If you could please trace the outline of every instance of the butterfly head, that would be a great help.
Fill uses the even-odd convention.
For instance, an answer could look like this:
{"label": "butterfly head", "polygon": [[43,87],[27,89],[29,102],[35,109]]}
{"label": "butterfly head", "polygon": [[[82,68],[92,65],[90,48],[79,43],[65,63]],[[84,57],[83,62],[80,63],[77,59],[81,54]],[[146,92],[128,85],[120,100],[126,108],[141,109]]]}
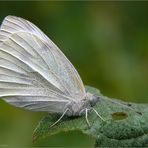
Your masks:
{"label": "butterfly head", "polygon": [[90,103],[90,107],[91,107],[95,106],[97,102],[98,102],[100,97],[98,95],[89,93],[86,93],[86,97],[85,97],[88,102]]}

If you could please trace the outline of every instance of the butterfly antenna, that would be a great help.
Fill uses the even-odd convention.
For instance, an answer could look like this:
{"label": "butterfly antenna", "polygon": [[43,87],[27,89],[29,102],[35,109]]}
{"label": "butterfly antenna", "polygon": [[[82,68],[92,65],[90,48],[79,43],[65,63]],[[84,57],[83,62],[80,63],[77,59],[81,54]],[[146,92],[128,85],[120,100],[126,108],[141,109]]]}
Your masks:
{"label": "butterfly antenna", "polygon": [[88,119],[88,109],[86,107],[85,112],[86,114],[85,115],[86,121],[89,127],[90,127],[90,123]]}
{"label": "butterfly antenna", "polygon": [[131,107],[126,105],[127,104],[123,104],[121,103],[108,98],[109,101],[113,103],[117,104],[124,107],[125,108],[126,108],[133,111],[134,112],[140,115],[142,114],[142,113]]}
{"label": "butterfly antenna", "polygon": [[101,120],[105,122],[105,120],[93,107],[92,109],[97,115]]}
{"label": "butterfly antenna", "polygon": [[54,126],[63,118],[67,111],[69,111],[68,107],[63,113],[59,119],[50,126],[50,128]]}
{"label": "butterfly antenna", "polygon": [[119,102],[113,101],[115,100],[107,99],[111,102],[117,104],[131,110],[136,111],[136,110],[131,107],[128,106]]}

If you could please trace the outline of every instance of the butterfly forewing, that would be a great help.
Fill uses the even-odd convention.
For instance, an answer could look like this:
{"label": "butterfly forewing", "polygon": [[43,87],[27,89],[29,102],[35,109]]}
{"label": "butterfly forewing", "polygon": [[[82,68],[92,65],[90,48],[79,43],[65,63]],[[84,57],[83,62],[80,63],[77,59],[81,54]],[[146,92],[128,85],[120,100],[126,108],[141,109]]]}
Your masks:
{"label": "butterfly forewing", "polygon": [[[0,33],[0,97],[3,97],[4,100],[13,105],[36,111],[48,111],[55,112],[56,108],[59,108],[56,112],[63,112],[63,108],[73,99],[80,99],[85,93],[85,89],[81,79],[74,67],[69,61],[66,57],[52,41],[40,30],[34,25],[28,21],[18,17],[8,16],[4,20],[1,26]],[[75,97],[79,95],[81,97]]]}

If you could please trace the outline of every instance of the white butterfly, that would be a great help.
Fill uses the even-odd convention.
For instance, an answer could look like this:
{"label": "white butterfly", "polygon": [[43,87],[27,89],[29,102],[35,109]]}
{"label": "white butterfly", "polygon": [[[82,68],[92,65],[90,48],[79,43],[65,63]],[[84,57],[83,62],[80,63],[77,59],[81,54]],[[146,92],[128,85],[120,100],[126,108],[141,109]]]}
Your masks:
{"label": "white butterfly", "polygon": [[103,121],[103,119],[96,110],[92,108],[99,100],[99,97],[92,94],[86,92],[82,81],[78,73],[74,67],[66,57],[54,43],[38,28],[30,22],[24,19],[18,17],[12,16],[7,16],[2,23],[0,30],[0,97],[7,102],[12,105],[34,111],[45,111],[53,113],[57,113],[62,115],[52,126],[59,122],[64,115],[71,116],[80,116],[85,114],[86,120],[89,126],[90,124],[87,117],[88,115],[88,110],[92,109]]}

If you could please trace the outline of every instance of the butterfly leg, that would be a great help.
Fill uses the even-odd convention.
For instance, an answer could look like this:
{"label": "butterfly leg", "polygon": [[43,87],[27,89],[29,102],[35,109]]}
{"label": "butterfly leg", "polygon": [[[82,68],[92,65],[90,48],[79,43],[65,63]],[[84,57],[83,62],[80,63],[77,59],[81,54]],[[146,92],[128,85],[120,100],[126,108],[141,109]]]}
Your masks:
{"label": "butterfly leg", "polygon": [[85,115],[86,121],[89,127],[90,127],[90,123],[88,119],[88,109],[86,107],[85,111]]}
{"label": "butterfly leg", "polygon": [[101,120],[105,122],[105,120],[93,107],[92,109],[97,115]]}
{"label": "butterfly leg", "polygon": [[67,112],[68,110],[69,112],[69,108],[67,108],[63,113],[59,119],[50,126],[50,128],[57,124],[64,116]]}

